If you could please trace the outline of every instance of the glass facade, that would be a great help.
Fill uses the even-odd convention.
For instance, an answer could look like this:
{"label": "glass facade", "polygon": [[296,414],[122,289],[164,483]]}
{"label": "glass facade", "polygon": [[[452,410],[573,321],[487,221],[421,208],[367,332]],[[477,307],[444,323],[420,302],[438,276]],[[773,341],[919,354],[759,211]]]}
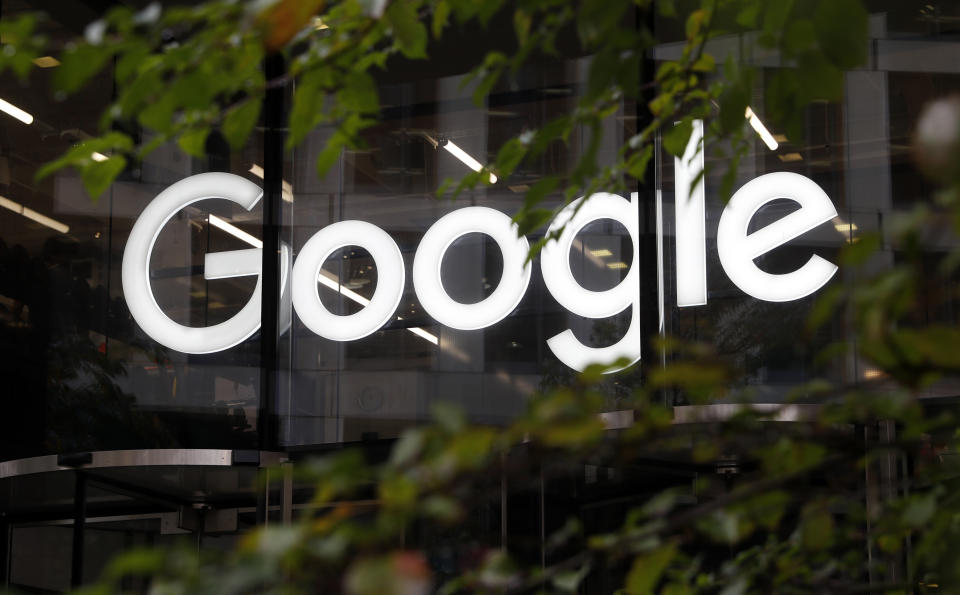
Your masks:
{"label": "glass facade", "polygon": [[[92,201],[70,170],[36,181],[37,169],[96,131],[100,111],[111,101],[113,72],[108,68],[83,92],[66,103],[50,98],[51,68],[37,68],[25,84],[6,74],[0,81],[0,97],[33,113],[31,126],[0,113],[0,374],[4,407],[0,420],[0,460],[129,449],[216,449],[233,452],[235,465],[247,451],[320,452],[329,445],[390,439],[412,425],[428,420],[433,402],[456,402],[476,422],[502,424],[515,417],[533,392],[569,381],[576,374],[550,351],[547,340],[568,328],[585,345],[601,347],[618,342],[631,322],[630,309],[600,320],[570,314],[545,286],[539,257],[532,264],[529,286],[507,317],[480,330],[459,330],[440,324],[424,311],[411,277],[417,247],[437,219],[470,205],[514,215],[529,188],[545,175],[567,173],[590,139],[585,129],[496,184],[479,186],[452,200],[435,197],[446,179],[462,177],[470,168],[448,149],[451,144],[485,164],[507,140],[570,110],[584,86],[589,57],[566,51],[563,58],[529,66],[476,106],[463,74],[491,42],[486,32],[465,32],[463,39],[432,48],[429,64],[394,64],[379,81],[383,121],[363,134],[366,148],[344,151],[326,176],[318,178],[314,164],[332,130],[316,129],[292,153],[266,156],[263,126],[241,151],[232,151],[217,133],[208,138],[205,158],[190,158],[174,146],[161,146],[140,165],[126,169],[103,197]],[[189,355],[165,348],[145,334],[131,317],[123,292],[121,265],[130,230],[148,203],[173,183],[202,172],[230,172],[262,186],[266,163],[283,163],[280,239],[295,258],[314,234],[339,221],[360,220],[382,228],[399,248],[406,272],[399,306],[384,327],[356,341],[332,341],[305,327],[288,299],[263,294],[280,312],[276,361],[262,362],[261,333],[217,354]],[[789,138],[772,126],[779,148],[771,151],[758,137],[741,163],[735,188],[771,171],[795,172],[814,180],[834,202],[839,216],[757,259],[762,271],[791,272],[815,253],[834,263],[840,248],[867,231],[881,231],[884,239],[875,267],[896,263],[900,250],[889,229],[891,217],[934,192],[915,169],[909,142],[924,103],[960,91],[957,56],[960,7],[871,1],[869,64],[844,74],[844,99],[810,105],[804,115],[804,138]],[[590,291],[611,290],[638,266],[643,367],[666,361],[648,340],[662,333],[708,343],[737,369],[731,398],[778,404],[803,382],[822,377],[847,382],[874,378],[875,371],[852,352],[824,361],[815,357],[827,345],[850,337],[850,322],[839,316],[813,335],[805,324],[816,294],[791,302],[764,302],[735,287],[718,260],[716,234],[723,205],[719,189],[726,165],[707,148],[706,211],[707,304],[690,308],[676,305],[675,162],[663,152],[643,186],[628,185],[639,197],[639,251],[622,223],[607,219],[588,225],[576,238],[568,260],[575,280]],[[241,310],[254,292],[256,276],[205,279],[205,255],[257,247],[262,234],[263,204],[248,211],[228,201],[212,199],[191,204],[171,219],[157,238],[148,272],[154,297],[167,316],[183,325],[202,327],[226,321]],[[624,470],[582,468],[554,470],[500,498],[498,492],[475,519],[477,541],[532,548],[567,512],[590,504],[590,522],[600,527],[626,504],[602,505],[611,494],[690,480],[655,468]],[[167,508],[206,499],[234,502],[254,484],[252,473],[176,468],[117,466],[86,497],[135,516],[150,508],[147,492],[168,494]],[[491,295],[501,282],[504,254],[488,236],[471,232],[452,243],[439,265],[443,288],[456,302],[476,303]],[[322,304],[334,314],[355,314],[375,295],[380,274],[369,251],[351,244],[332,253],[323,264],[317,289]],[[64,519],[76,486],[64,473],[18,475],[0,467],[0,506],[16,518]],[[70,576],[40,573],[22,554],[46,549],[49,556],[69,557],[65,525],[23,523],[10,528],[10,583],[61,590]],[[958,321],[957,281],[932,272],[948,246],[933,229],[923,243],[931,266],[924,321]],[[104,552],[183,531],[188,522],[153,516],[104,526]],[[637,128],[643,109],[626,102],[606,122],[598,160],[607,165]],[[751,107],[762,118],[766,73],[782,66],[772,57],[744,52],[749,35],[718,38],[715,51],[761,67]],[[54,40],[65,40],[96,15],[64,2],[43,26]],[[640,379],[639,365],[607,382],[610,412]],[[670,43],[673,22],[656,23],[662,34],[647,67],[676,56],[681,42]],[[786,200],[769,203],[753,220],[756,230],[797,208]],[[237,506],[219,534],[230,535],[254,524],[252,509]],[[928,397],[957,396],[957,384],[946,380],[927,390]],[[0,15],[7,19],[35,5],[0,0]],[[852,283],[852,273],[841,269],[828,285]],[[505,523],[507,509],[538,510]],[[438,553],[436,565],[455,572],[455,564]],[[546,199],[548,208],[561,204],[562,188]],[[100,549],[95,532],[87,535],[90,551]],[[263,382],[264,369],[276,370],[275,382]],[[116,484],[153,487],[117,492]],[[527,236],[531,244],[546,233],[542,228]],[[665,395],[680,407],[683,395]]]}

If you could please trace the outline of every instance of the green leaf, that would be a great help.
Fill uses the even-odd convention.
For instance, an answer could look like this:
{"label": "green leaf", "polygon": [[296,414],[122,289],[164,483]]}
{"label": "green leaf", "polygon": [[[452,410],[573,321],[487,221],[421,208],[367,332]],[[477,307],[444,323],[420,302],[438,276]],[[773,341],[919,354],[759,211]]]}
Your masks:
{"label": "green leaf", "polygon": [[87,81],[101,70],[112,56],[114,51],[106,47],[81,44],[66,53],[62,56],[60,66],[55,69],[52,78],[52,82],[55,89],[68,93],[72,93],[80,89]]}
{"label": "green leaf", "polygon": [[631,155],[626,165],[628,173],[639,181],[643,181],[647,173],[648,166],[650,161],[653,156],[653,145],[647,145],[642,150]]}
{"label": "green leaf", "polygon": [[365,72],[350,72],[344,77],[342,89],[338,92],[338,101],[349,109],[362,114],[373,114],[379,110],[379,100],[377,86],[372,76]]}
{"label": "green leaf", "polygon": [[801,540],[804,547],[810,550],[821,550],[829,547],[833,544],[834,524],[834,520],[832,516],[826,508],[822,506],[817,506],[809,510],[803,519],[801,527]]}
{"label": "green leaf", "polygon": [[157,572],[162,568],[166,555],[166,551],[154,549],[138,548],[123,553],[112,560],[104,573],[104,578],[115,580],[128,575],[136,575],[153,573]]}
{"label": "green leaf", "polygon": [[316,127],[323,117],[323,93],[326,86],[332,83],[331,72],[325,68],[308,72],[296,81],[289,121],[289,127],[290,131],[286,143],[288,149],[295,147]]}
{"label": "green leaf", "polygon": [[707,10],[700,9],[692,12],[687,19],[685,28],[687,39],[692,40],[699,34],[703,24],[707,20],[708,14]]}
{"label": "green leaf", "polygon": [[417,429],[410,429],[405,431],[395,443],[393,447],[390,460],[393,465],[400,466],[406,465],[414,461],[422,450],[424,443],[424,437],[423,432]]}
{"label": "green leaf", "polygon": [[518,235],[526,235],[549,223],[553,218],[555,214],[553,210],[541,208],[526,209],[517,214],[514,218],[518,225]]}
{"label": "green leaf", "polygon": [[453,497],[434,494],[424,499],[420,506],[424,514],[432,517],[442,522],[451,523],[460,520],[464,513],[463,508],[457,500]]}
{"label": "green leaf", "polygon": [[150,103],[140,111],[137,117],[141,125],[158,132],[168,132],[172,130],[174,125],[173,116],[175,109],[175,99],[171,93],[164,93],[160,98]]}
{"label": "green leaf", "polygon": [[716,68],[716,63],[714,57],[708,53],[703,53],[691,66],[692,70],[699,72],[713,72]]}
{"label": "green leaf", "polygon": [[331,136],[326,145],[318,155],[316,161],[316,166],[318,177],[324,177],[333,165],[337,163],[340,157],[342,150],[346,143],[346,139],[338,131]]}
{"label": "green leaf", "polygon": [[718,510],[711,515],[700,520],[697,524],[698,528],[714,540],[721,543],[731,544],[736,543],[743,533],[739,516],[727,510]]}
{"label": "green leaf", "polygon": [[804,51],[812,48],[817,42],[817,33],[813,22],[809,19],[795,19],[789,23],[783,37],[783,43],[785,51],[789,55],[796,55]]}
{"label": "green leaf", "polygon": [[303,530],[302,526],[270,526],[260,529],[253,539],[257,553],[268,559],[282,558],[296,548],[303,536]]}
{"label": "green leaf", "polygon": [[552,583],[559,591],[571,593],[577,592],[583,580],[589,573],[592,566],[588,563],[575,570],[570,570],[559,573],[552,578]]}
{"label": "green leaf", "polygon": [[685,118],[666,131],[663,135],[663,146],[671,155],[678,156],[682,156],[689,141],[692,131],[692,118]]}
{"label": "green leaf", "polygon": [[526,210],[534,208],[544,200],[549,194],[555,190],[559,183],[557,176],[546,176],[537,181],[527,192],[524,198],[524,202],[523,209]]}
{"label": "green leaf", "polygon": [[496,158],[496,164],[499,175],[503,178],[508,177],[520,163],[526,154],[527,148],[519,139],[513,138],[503,145],[499,151]]}
{"label": "green leaf", "polygon": [[251,98],[241,104],[230,109],[224,117],[221,130],[229,145],[234,150],[238,150],[245,144],[250,134],[258,122],[261,106],[261,98]]}
{"label": "green leaf", "polygon": [[798,57],[798,67],[796,71],[798,94],[796,99],[801,106],[818,99],[833,100],[838,100],[843,97],[844,87],[844,79],[843,72],[834,65],[817,53],[809,52]]}
{"label": "green leaf", "polygon": [[437,401],[431,405],[431,412],[434,419],[439,426],[451,434],[459,433],[464,427],[466,423],[466,418],[462,409],[455,404],[445,401]]}
{"label": "green leaf", "polygon": [[410,510],[416,505],[419,494],[418,484],[409,477],[405,475],[394,475],[389,477],[382,479],[378,486],[378,491],[380,500],[385,508],[389,509]]}
{"label": "green leaf", "polygon": [[206,140],[210,132],[209,128],[204,127],[199,129],[190,130],[180,135],[177,142],[181,149],[189,155],[200,158],[205,156],[206,152]]}
{"label": "green leaf", "polygon": [[659,14],[664,17],[670,18],[677,17],[676,0],[661,0],[656,3],[659,10]]}
{"label": "green leaf", "polygon": [[822,51],[842,70],[864,65],[866,61],[868,40],[868,15],[866,9],[859,0],[819,0],[814,16],[815,27]]}
{"label": "green leaf", "polygon": [[731,56],[726,61],[724,67],[724,76],[728,83],[724,88],[718,100],[720,108],[718,121],[719,120],[721,134],[729,134],[743,127],[745,120],[745,110],[749,103],[751,94],[753,73],[752,69],[738,65]]}
{"label": "green leaf", "polygon": [[130,151],[133,145],[132,139],[124,133],[118,132],[111,132],[103,136],[90,139],[72,148],[64,155],[58,159],[42,166],[34,176],[37,181],[61,169],[72,166],[81,169],[93,161],[94,152],[107,153],[114,151]]}
{"label": "green leaf", "polygon": [[745,28],[750,29],[756,28],[760,12],[762,7],[760,2],[747,2],[739,12],[736,17],[736,23]]}
{"label": "green leaf", "polygon": [[530,13],[519,7],[514,13],[514,30],[518,41],[521,46],[527,43],[532,23],[532,17]]}
{"label": "green leaf", "polygon": [[84,187],[87,192],[93,199],[97,199],[106,191],[116,178],[125,168],[127,164],[127,160],[124,156],[114,155],[103,161],[92,161],[81,170],[81,177]]}
{"label": "green leaf", "polygon": [[930,492],[923,494],[910,496],[907,500],[903,511],[901,517],[903,524],[908,527],[917,529],[922,528],[932,519],[937,509],[937,499],[935,493]]}
{"label": "green leaf", "polygon": [[435,7],[432,20],[432,33],[435,38],[439,39],[448,23],[451,10],[450,3],[446,0],[439,0]]}
{"label": "green leaf", "polygon": [[845,244],[842,249],[839,258],[840,262],[845,265],[854,266],[863,265],[867,263],[869,259],[873,257],[881,247],[882,243],[882,235],[877,232],[869,232],[859,234],[854,242]]}
{"label": "green leaf", "polygon": [[426,49],[428,38],[426,27],[420,22],[417,13],[418,3],[407,0],[399,0],[390,4],[384,17],[392,25],[397,45],[404,56],[411,59],[426,58]]}
{"label": "green leaf", "polygon": [[149,48],[144,44],[137,44],[123,51],[116,62],[115,71],[115,80],[120,85],[125,85],[131,82],[143,64],[150,52]]}
{"label": "green leaf", "polygon": [[636,557],[626,578],[625,591],[630,595],[647,595],[653,593],[664,571],[676,554],[675,544],[669,544],[653,551]]}
{"label": "green leaf", "polygon": [[772,2],[760,2],[766,10],[764,14],[763,28],[765,32],[775,34],[780,33],[784,28],[793,6],[793,0],[779,0]]}

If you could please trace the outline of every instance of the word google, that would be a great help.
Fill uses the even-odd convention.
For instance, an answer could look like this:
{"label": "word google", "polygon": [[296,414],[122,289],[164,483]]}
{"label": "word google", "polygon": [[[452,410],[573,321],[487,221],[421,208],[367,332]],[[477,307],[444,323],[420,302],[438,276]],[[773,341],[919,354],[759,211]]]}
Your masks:
{"label": "word google", "polygon": [[[392,319],[402,297],[406,270],[399,247],[385,231],[369,222],[351,220],[334,223],[318,231],[302,247],[291,270],[289,247],[281,246],[281,299],[291,303],[305,326],[318,335],[334,341],[353,341],[374,333]],[[525,294],[532,271],[526,257],[530,246],[507,215],[491,208],[471,206],[444,215],[427,230],[414,255],[412,278],[415,292],[424,310],[439,323],[455,329],[474,330],[491,326],[511,313]],[[122,267],[123,292],[132,316],[147,335],[170,349],[193,354],[220,352],[243,342],[259,329],[261,301],[261,248],[205,254],[204,277],[209,280],[256,274],[259,279],[250,301],[228,321],[208,327],[187,327],[171,320],[156,303],[149,279],[149,264],[154,245],[164,225],[179,211],[193,202],[214,198],[229,200],[250,211],[262,197],[262,189],[244,178],[228,173],[203,173],[181,180],[161,192],[146,208],[133,226],[124,253]],[[723,210],[716,236],[721,265],[732,281],[747,294],[765,301],[792,301],[814,293],[834,275],[838,267],[814,254],[798,269],[786,274],[765,273],[753,260],[838,215],[832,202],[817,184],[802,175],[780,172],[761,176],[740,187]],[[628,230],[635,254],[639,254],[638,195],[634,192],[629,200],[614,194],[600,193],[570,203],[552,222],[548,231],[562,230],[558,238],[542,249],[539,262],[547,289],[562,306],[576,315],[596,319],[610,317],[631,308],[631,325],[616,344],[600,348],[583,345],[569,329],[550,338],[546,345],[565,365],[581,371],[590,363],[611,363],[624,358],[631,365],[640,359],[639,273],[636,259],[618,286],[598,292],[585,289],[575,280],[569,265],[569,252],[577,234],[589,223],[603,219],[616,220]],[[702,156],[693,140],[686,156],[676,160],[676,270],[678,306],[706,305],[705,211],[702,178],[694,175],[702,169]],[[500,283],[490,296],[478,303],[464,304],[451,299],[441,284],[441,262],[446,251],[459,237],[471,233],[483,233],[498,243],[504,262]],[[374,294],[360,311],[350,315],[335,315],[322,304],[317,289],[323,263],[339,248],[357,245],[367,250],[374,261],[378,277]],[[781,198],[794,200],[800,208],[759,230],[747,233],[752,216],[766,203]]]}

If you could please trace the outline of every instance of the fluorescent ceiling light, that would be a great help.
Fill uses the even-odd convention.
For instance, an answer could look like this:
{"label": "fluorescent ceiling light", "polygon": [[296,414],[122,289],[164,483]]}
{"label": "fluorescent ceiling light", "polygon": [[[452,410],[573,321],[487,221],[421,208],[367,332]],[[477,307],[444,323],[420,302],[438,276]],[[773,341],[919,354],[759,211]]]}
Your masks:
{"label": "fluorescent ceiling light", "polygon": [[[363,306],[367,306],[370,302],[370,300],[342,285],[334,274],[321,268],[318,280],[320,284],[333,290],[338,292],[345,297]],[[430,342],[435,345],[439,345],[439,338],[419,327],[409,327],[406,330]],[[397,320],[402,320],[402,316],[397,316]]]}
{"label": "fluorescent ceiling light", "polygon": [[803,160],[803,156],[798,152],[792,152],[783,154],[777,156],[783,162],[797,162]]}
{"label": "fluorescent ceiling light", "polygon": [[363,306],[370,305],[370,300],[340,284],[337,276],[332,273],[321,268],[318,280],[321,284],[340,293],[355,302]]}
{"label": "fluorescent ceiling light", "polygon": [[61,233],[67,233],[69,230],[69,226],[39,213],[31,209],[24,207],[21,214],[25,217],[50,228],[60,232]]}
{"label": "fluorescent ceiling light", "polygon": [[779,145],[778,143],[767,129],[759,118],[748,105],[745,111],[745,117],[749,122],[751,126],[761,138],[768,148],[772,151],[777,149]]}
{"label": "fluorescent ceiling light", "polygon": [[33,63],[37,66],[41,68],[46,68],[55,67],[60,65],[60,61],[52,56],[41,56],[33,59]]}
{"label": "fluorescent ceiling light", "polygon": [[[282,180],[282,201],[293,203],[293,189],[291,184],[285,180]],[[259,178],[264,179],[264,170],[259,164],[253,164],[249,170],[249,172]]]}
{"label": "fluorescent ceiling light", "polygon": [[108,160],[107,156],[99,152],[94,152],[92,153],[91,158],[95,161],[102,162]]}
{"label": "fluorescent ceiling light", "polygon": [[840,217],[837,217],[833,219],[834,226],[837,231],[841,233],[848,233],[852,231],[857,231],[858,227],[856,224],[851,222],[849,223]]}
{"label": "fluorescent ceiling light", "polygon": [[571,244],[572,248],[584,255],[592,262],[599,267],[604,267],[606,262],[592,250],[587,249],[581,240],[575,237]]}
{"label": "fluorescent ceiling light", "polygon": [[62,233],[68,233],[70,229],[68,225],[41,214],[16,202],[0,196],[0,207],[6,208],[38,223]]}
{"label": "fluorescent ceiling light", "polygon": [[[369,305],[370,300],[339,283],[338,278],[333,274],[321,268],[318,280],[320,284],[338,292],[345,297],[363,306]],[[261,240],[244,231],[215,215],[209,214],[208,219],[211,224],[259,249],[264,248]],[[438,337],[418,327],[410,327],[408,331],[436,345],[440,344]],[[4,205],[1,201],[0,206]]]}
{"label": "fluorescent ceiling light", "polygon": [[589,250],[589,251],[593,256],[602,257],[607,257],[612,256],[612,252],[610,250],[603,248],[605,249]]}
{"label": "fluorescent ceiling light", "polygon": [[607,263],[607,267],[611,269],[624,269],[628,268],[628,264],[621,262],[615,262],[611,263]]}
{"label": "fluorescent ceiling light", "polygon": [[[475,159],[454,143],[453,141],[447,140],[442,145],[447,151],[475,172],[480,172],[483,168],[482,164]],[[498,177],[491,172],[489,175],[489,180],[491,184],[497,183]]]}
{"label": "fluorescent ceiling light", "polygon": [[858,241],[859,237],[853,237],[853,233],[858,230],[858,226],[854,223],[844,221],[842,218],[838,217],[834,219],[834,227],[838,233],[842,234],[846,239],[848,243],[854,243]]}
{"label": "fluorescent ceiling light", "polygon": [[0,99],[0,110],[28,125],[33,123],[34,118],[32,115],[25,111],[2,99]]}
{"label": "fluorescent ceiling light", "polygon": [[263,245],[262,241],[248,233],[215,215],[211,214],[207,217],[209,222],[212,226],[219,228],[233,236],[257,248],[262,249]]}

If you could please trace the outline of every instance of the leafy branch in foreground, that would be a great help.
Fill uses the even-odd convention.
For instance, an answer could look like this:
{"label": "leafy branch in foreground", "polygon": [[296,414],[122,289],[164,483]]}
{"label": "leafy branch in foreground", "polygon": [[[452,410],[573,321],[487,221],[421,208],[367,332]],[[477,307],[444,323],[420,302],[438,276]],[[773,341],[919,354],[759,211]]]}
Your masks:
{"label": "leafy branch in foreground", "polygon": [[[587,140],[569,170],[546,173],[528,191],[516,217],[521,235],[539,228],[557,213],[540,205],[561,189],[562,204],[597,191],[622,191],[633,179],[642,183],[654,153],[657,135],[663,130],[663,147],[674,156],[683,154],[695,118],[708,121],[707,140],[725,139],[727,144],[710,143],[730,164],[721,189],[725,197],[732,192],[738,158],[747,148],[744,114],[752,97],[755,68],[727,56],[720,72],[708,41],[721,35],[749,32],[743,52],[776,50],[790,66],[774,73],[766,104],[792,134],[798,126],[797,115],[810,101],[839,99],[843,87],[834,83],[842,70],[865,59],[867,15],[856,0],[823,0],[801,4],[706,0],[685,18],[685,37],[678,58],[661,62],[654,73],[649,56],[658,41],[649,23],[678,18],[670,2],[658,3],[660,16],[651,2],[528,0],[508,5],[499,0],[425,0],[245,3],[215,0],[192,7],[161,8],[155,3],[137,13],[121,5],[87,27],[85,37],[63,48],[53,84],[57,97],[66,98],[112,68],[117,98],[102,111],[100,133],[36,172],[39,178],[69,166],[79,170],[90,196],[99,197],[123,170],[145,158],[158,147],[175,140],[188,154],[202,156],[208,135],[217,130],[235,150],[247,143],[255,127],[267,88],[291,87],[288,150],[321,125],[331,129],[316,162],[318,175],[326,173],[344,149],[364,145],[363,132],[380,119],[377,73],[402,60],[427,60],[431,36],[438,41],[469,27],[488,27],[495,17],[512,14],[514,52],[490,50],[468,75],[475,105],[482,106],[489,94],[535,65],[564,56],[556,45],[559,38],[575,37],[578,55],[590,55],[585,84],[569,112],[520,133],[499,148],[487,168],[506,181],[522,163],[532,163],[555,143],[568,143],[576,130]],[[0,59],[0,72],[9,68],[24,79],[48,41],[36,32],[39,17],[28,15],[3,25],[23,50]],[[611,162],[600,166],[597,160],[606,118],[637,105],[638,127]],[[265,80],[261,65],[267,55],[280,53],[287,59],[287,72],[273,80]],[[454,186],[456,194],[489,181],[487,169],[466,176]],[[92,159],[95,152],[108,156],[107,160]]]}

